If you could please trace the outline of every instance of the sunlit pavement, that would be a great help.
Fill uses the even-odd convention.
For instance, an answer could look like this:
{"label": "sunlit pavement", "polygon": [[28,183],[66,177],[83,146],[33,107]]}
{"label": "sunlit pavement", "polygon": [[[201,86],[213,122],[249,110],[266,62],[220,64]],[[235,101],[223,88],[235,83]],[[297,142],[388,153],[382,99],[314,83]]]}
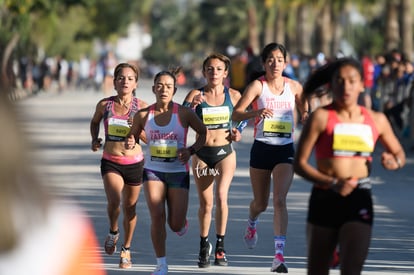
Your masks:
{"label": "sunlit pavement", "polygon": [[[101,152],[91,152],[90,147],[89,122],[98,100],[104,97],[103,92],[70,90],[60,93],[41,93],[19,101],[22,113],[21,123],[25,131],[33,142],[35,150],[36,166],[55,194],[76,200],[87,212],[92,220],[101,245],[108,231],[106,212],[106,202],[99,170]],[[229,195],[230,212],[225,242],[229,266],[225,267],[212,266],[205,269],[198,269],[197,264],[199,240],[197,215],[198,203],[195,186],[191,185],[188,218],[190,226],[189,232],[181,238],[169,230],[167,242],[167,258],[170,274],[269,274],[274,249],[272,227],[272,211],[271,202],[267,211],[261,215],[258,227],[259,241],[257,247],[253,250],[246,249],[242,241],[242,235],[246,225],[247,211],[251,196],[248,168],[250,147],[252,142],[252,128],[247,128],[243,133],[243,140],[235,145],[238,159],[238,165]],[[376,215],[372,241],[368,258],[365,264],[363,274],[414,274],[414,172],[414,154],[409,151],[407,165],[404,169],[394,172],[386,171],[379,165],[379,147],[374,157],[373,176],[373,189]],[[305,220],[310,184],[295,176],[288,198],[289,224],[285,256],[289,269],[289,274],[306,274]],[[137,206],[138,222],[132,246],[132,254],[133,268],[126,270],[118,269],[119,253],[109,256],[103,254],[107,274],[149,274],[155,268],[155,259],[149,233],[150,222],[143,192]],[[137,96],[150,104],[154,101],[150,80],[142,80],[137,91]],[[180,104],[189,89],[180,87],[174,99]],[[210,241],[215,245],[214,221],[210,230]],[[330,274],[339,274],[339,270],[333,270]]]}

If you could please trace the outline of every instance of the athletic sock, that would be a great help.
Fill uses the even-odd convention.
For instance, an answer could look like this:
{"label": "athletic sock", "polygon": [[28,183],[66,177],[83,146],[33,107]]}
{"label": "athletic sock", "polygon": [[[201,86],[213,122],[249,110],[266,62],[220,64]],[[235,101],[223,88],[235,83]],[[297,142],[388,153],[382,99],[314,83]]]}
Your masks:
{"label": "athletic sock", "polygon": [[219,248],[224,249],[224,237],[226,236],[222,235],[218,235],[217,233],[216,238],[217,236],[216,247],[216,252]]}
{"label": "athletic sock", "polygon": [[206,237],[201,237],[200,235],[200,247],[204,247],[208,245],[208,236]]}
{"label": "athletic sock", "polygon": [[285,244],[286,240],[286,236],[274,236],[275,251],[275,255],[278,254],[282,254],[283,256]]}
{"label": "athletic sock", "polygon": [[257,218],[255,219],[251,219],[249,216],[248,221],[248,226],[251,228],[255,229],[258,223],[258,219]]}
{"label": "athletic sock", "polygon": [[158,265],[166,265],[166,257],[164,256],[165,257],[160,257],[156,258],[157,264]]}

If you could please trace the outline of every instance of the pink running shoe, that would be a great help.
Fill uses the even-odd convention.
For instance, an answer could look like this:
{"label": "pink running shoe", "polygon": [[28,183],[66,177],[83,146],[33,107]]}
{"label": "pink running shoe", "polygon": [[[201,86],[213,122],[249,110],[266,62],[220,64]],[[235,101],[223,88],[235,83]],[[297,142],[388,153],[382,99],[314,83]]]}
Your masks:
{"label": "pink running shoe", "polygon": [[256,245],[258,240],[258,235],[256,229],[257,228],[252,228],[248,226],[246,229],[244,236],[244,240],[245,244],[248,249],[252,249],[257,246]]}
{"label": "pink running shoe", "polygon": [[271,271],[271,272],[282,273],[288,273],[288,269],[283,256],[283,255],[279,253],[277,254],[276,254],[272,264]]}
{"label": "pink running shoe", "polygon": [[187,232],[189,227],[188,220],[186,220],[184,227],[179,231],[175,232],[177,235],[181,237],[182,236],[186,234]]}

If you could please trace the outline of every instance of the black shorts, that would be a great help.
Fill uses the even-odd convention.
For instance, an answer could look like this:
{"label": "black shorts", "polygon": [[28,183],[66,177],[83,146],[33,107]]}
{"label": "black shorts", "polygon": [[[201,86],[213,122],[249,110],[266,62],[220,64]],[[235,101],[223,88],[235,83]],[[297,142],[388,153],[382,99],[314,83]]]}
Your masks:
{"label": "black shorts", "polygon": [[206,163],[208,167],[213,168],[217,165],[216,164],[225,158],[233,152],[233,149],[231,144],[226,144],[228,145],[214,147],[206,146],[202,147],[199,151],[195,152],[199,159]]}
{"label": "black shorts", "polygon": [[133,164],[122,165],[102,158],[101,161],[101,175],[102,177],[109,172],[113,172],[119,174],[123,179],[125,184],[137,186],[142,184],[143,180],[143,174],[144,160]]}
{"label": "black shorts", "polygon": [[309,207],[307,221],[312,224],[327,227],[339,229],[345,222],[358,221],[372,226],[374,217],[371,190],[363,187],[354,189],[354,191],[349,195],[345,197],[342,196],[330,189],[327,190],[314,187],[309,200]]}
{"label": "black shorts", "polygon": [[272,170],[278,164],[284,163],[293,164],[294,156],[294,147],[293,143],[288,144],[284,145],[269,145],[265,143],[255,140],[251,148],[250,157],[250,167],[259,169]]}

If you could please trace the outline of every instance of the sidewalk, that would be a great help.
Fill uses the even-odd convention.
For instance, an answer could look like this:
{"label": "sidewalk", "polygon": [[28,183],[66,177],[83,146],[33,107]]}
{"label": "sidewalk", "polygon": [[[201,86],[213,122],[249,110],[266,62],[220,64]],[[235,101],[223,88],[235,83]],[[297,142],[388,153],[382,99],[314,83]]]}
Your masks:
{"label": "sidewalk", "polygon": [[[44,93],[19,101],[22,111],[25,115],[22,123],[26,132],[31,136],[40,159],[37,166],[48,181],[54,193],[78,201],[86,210],[91,217],[101,244],[108,231],[106,212],[106,202],[99,170],[100,160],[102,152],[93,153],[90,149],[89,123],[98,100],[104,97],[102,93],[90,91],[68,91],[63,93]],[[273,256],[272,209],[270,204],[269,209],[261,215],[258,227],[259,241],[257,247],[253,250],[246,249],[241,239],[246,225],[248,206],[252,196],[248,172],[250,147],[253,140],[251,127],[243,131],[243,140],[235,145],[238,157],[238,165],[229,195],[229,222],[225,241],[229,263],[229,267],[220,267],[212,266],[206,269],[198,269],[197,264],[199,239],[197,214],[198,202],[194,181],[191,181],[188,218],[190,226],[188,234],[180,238],[168,230],[167,245],[167,256],[170,274],[271,274],[270,269]],[[408,152],[407,166],[403,169],[395,172],[386,171],[379,165],[379,152],[374,156],[373,175],[373,189],[375,204],[375,214],[373,236],[369,254],[362,274],[414,274],[414,216],[413,212],[414,178],[413,174],[414,156],[412,152]],[[285,254],[289,269],[289,274],[306,274],[305,222],[310,185],[302,179],[295,177],[288,198],[289,224]],[[132,245],[132,254],[133,268],[126,270],[118,269],[119,253],[109,256],[104,254],[105,266],[108,274],[151,274],[156,264],[149,232],[150,221],[143,191],[137,205],[138,222]],[[151,91],[151,80],[141,80],[136,95],[151,104],[154,100],[154,96]],[[181,103],[189,89],[179,88],[174,101]],[[210,240],[215,241],[213,221],[210,231]],[[333,270],[330,274],[339,274],[339,270]]]}

